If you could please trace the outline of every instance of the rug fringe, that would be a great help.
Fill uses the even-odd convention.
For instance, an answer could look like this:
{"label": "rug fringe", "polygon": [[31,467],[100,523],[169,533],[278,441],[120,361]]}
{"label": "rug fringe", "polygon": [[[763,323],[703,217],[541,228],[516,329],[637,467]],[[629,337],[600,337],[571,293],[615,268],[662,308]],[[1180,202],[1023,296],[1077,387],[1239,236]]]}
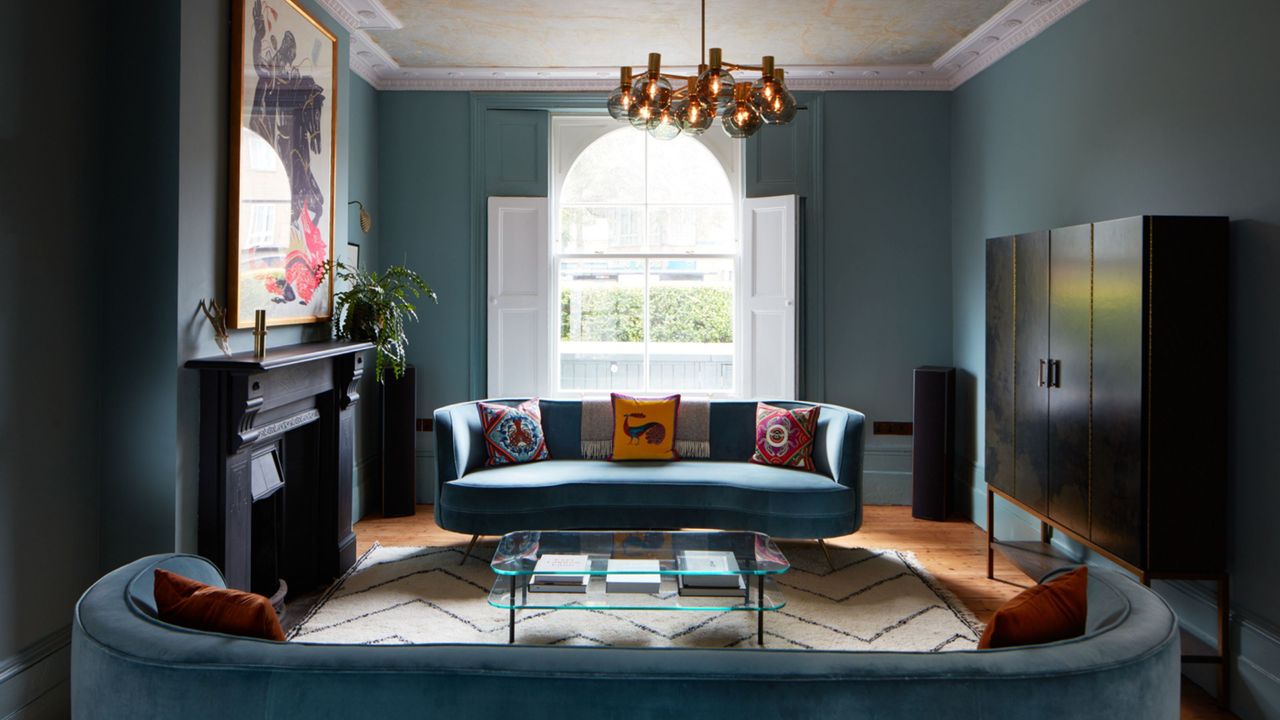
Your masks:
{"label": "rug fringe", "polygon": [[891,550],[920,578],[922,582],[944,601],[956,615],[961,622],[968,626],[974,634],[974,640],[979,639],[985,627],[984,623],[980,622],[975,614],[949,589],[937,582],[936,578],[926,569],[913,552],[907,551]]}
{"label": "rug fringe", "polygon": [[354,563],[338,578],[332,582],[322,595],[312,606],[307,613],[288,633],[285,638],[285,642],[292,642],[297,635],[298,630],[307,624],[321,607],[325,604],[341,585],[360,569],[364,561],[376,550],[382,547],[378,541],[374,541],[370,547],[356,559]]}

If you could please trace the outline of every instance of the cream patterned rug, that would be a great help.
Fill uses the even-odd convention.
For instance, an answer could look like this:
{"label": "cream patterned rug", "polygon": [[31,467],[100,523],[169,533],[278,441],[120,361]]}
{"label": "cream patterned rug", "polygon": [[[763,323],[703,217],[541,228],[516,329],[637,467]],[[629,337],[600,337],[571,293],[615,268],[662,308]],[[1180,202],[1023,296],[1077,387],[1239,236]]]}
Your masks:
{"label": "cream patterned rug", "polygon": [[[766,647],[841,650],[943,651],[974,648],[982,628],[972,614],[907,552],[828,545],[836,569],[829,567],[816,543],[780,543],[793,568],[776,579],[788,601],[782,609],[765,614]],[[465,643],[507,643],[509,611],[490,606],[486,600],[495,578],[486,561],[473,558],[459,567],[463,547],[382,547],[375,544],[288,635],[295,642],[361,644]],[[753,612],[697,611],[623,611],[588,609],[584,610],[528,610],[517,612],[516,639],[520,644],[630,646],[755,647],[756,616]],[[495,542],[477,544],[475,557],[492,557]]]}

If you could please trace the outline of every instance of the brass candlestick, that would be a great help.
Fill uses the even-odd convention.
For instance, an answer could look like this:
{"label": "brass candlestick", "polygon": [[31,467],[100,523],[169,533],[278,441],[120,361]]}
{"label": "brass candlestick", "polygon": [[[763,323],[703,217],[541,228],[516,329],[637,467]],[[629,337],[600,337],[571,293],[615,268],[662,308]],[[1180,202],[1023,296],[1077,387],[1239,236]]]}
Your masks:
{"label": "brass candlestick", "polygon": [[266,312],[263,308],[255,311],[255,324],[253,332],[254,338],[254,356],[257,360],[265,357],[265,351],[266,347],[265,342],[267,333],[266,326]]}

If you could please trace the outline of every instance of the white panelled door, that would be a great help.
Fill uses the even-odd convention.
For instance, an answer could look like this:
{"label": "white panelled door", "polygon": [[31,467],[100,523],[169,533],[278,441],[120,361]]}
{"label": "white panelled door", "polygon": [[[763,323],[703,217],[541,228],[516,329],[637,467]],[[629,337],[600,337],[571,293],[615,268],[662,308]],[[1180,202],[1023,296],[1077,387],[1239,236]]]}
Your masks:
{"label": "white panelled door", "polygon": [[742,298],[738,305],[738,324],[742,340],[742,396],[748,398],[794,400],[797,392],[796,294],[797,250],[796,214],[797,202],[794,195],[743,199],[741,290]]}
{"label": "white panelled door", "polygon": [[548,319],[548,202],[546,198],[510,197],[489,197],[488,202],[488,231],[487,394],[491,397],[531,397],[545,394],[550,385],[549,358],[550,327]]}

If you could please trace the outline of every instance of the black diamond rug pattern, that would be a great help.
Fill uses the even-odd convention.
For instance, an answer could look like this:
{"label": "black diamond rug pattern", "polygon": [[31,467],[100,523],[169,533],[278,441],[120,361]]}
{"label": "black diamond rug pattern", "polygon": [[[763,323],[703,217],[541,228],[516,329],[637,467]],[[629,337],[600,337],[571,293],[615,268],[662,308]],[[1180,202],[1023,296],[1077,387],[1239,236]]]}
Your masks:
{"label": "black diamond rug pattern", "polygon": [[[766,647],[866,651],[948,651],[974,648],[982,628],[973,615],[908,552],[885,549],[847,548],[828,543],[832,566],[814,542],[781,543],[793,569],[774,578],[787,601],[784,607],[765,616]],[[373,547],[323,595],[308,615],[289,634],[289,641],[330,644],[408,644],[425,643],[506,644],[509,611],[488,605],[488,594],[496,577],[484,559],[493,555],[494,541],[479,543],[467,563],[459,565],[464,546],[422,547]],[[649,646],[756,648],[756,618],[754,612],[578,609],[518,611],[516,639],[521,644],[634,647]]]}

